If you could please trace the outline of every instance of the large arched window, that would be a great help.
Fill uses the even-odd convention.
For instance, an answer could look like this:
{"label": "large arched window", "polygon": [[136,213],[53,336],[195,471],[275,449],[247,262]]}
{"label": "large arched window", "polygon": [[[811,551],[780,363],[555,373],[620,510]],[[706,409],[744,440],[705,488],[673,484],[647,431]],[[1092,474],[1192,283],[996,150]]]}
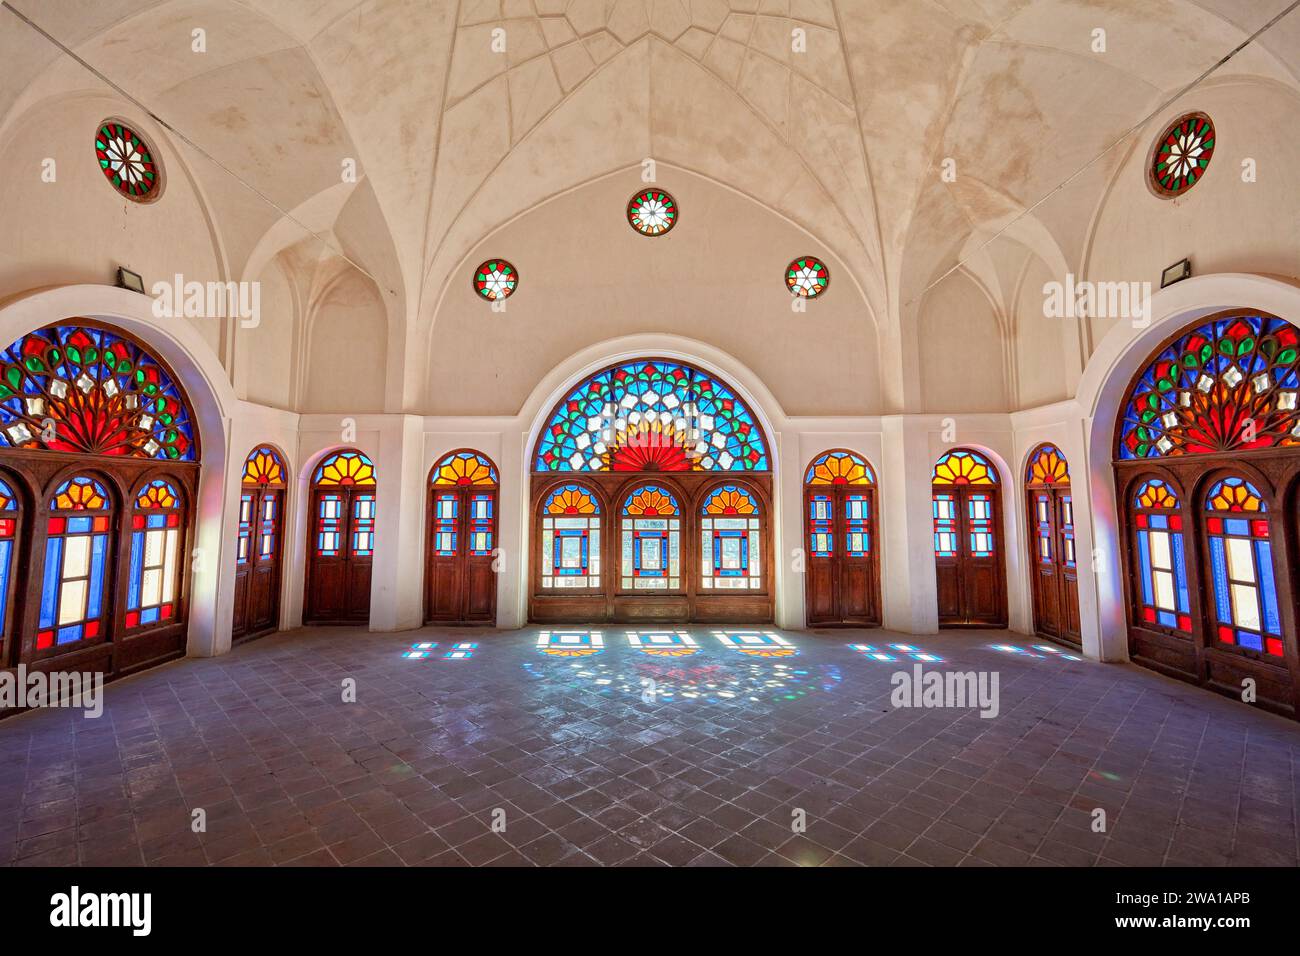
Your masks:
{"label": "large arched window", "polygon": [[872,626],[881,622],[878,548],[875,530],[875,475],[863,456],[843,448],[822,453],[806,469],[804,483],[805,519],[808,553],[805,577],[806,616],[808,624],[820,626],[835,625]]}
{"label": "large arched window", "polygon": [[1035,628],[1040,635],[1080,646],[1080,639],[1073,501],[1068,464],[1063,453],[1054,445],[1042,444],[1031,453],[1026,468],[1027,515],[1031,536],[1030,558]]}
{"label": "large arched window", "polygon": [[[713,373],[676,360],[648,357],[608,367],[571,386],[546,419],[532,453],[533,536],[530,618],[556,623],[617,621],[769,623],[772,619],[774,590],[767,585],[771,566],[771,457],[767,438],[747,400]],[[597,510],[581,515],[555,512],[568,477]],[[730,512],[720,493],[724,478],[737,499],[729,507],[754,507],[751,513]],[[602,502],[616,518],[616,527],[601,528]]]}
{"label": "large arched window", "polygon": [[461,449],[445,455],[430,471],[428,553],[426,560],[426,623],[493,623],[495,619],[496,575],[493,568],[496,546],[499,475],[496,466],[486,455],[471,449]]}
{"label": "large arched window", "polygon": [[314,623],[363,623],[369,621],[372,561],[375,544],[376,500],[376,473],[372,461],[361,451],[347,450],[327,455],[314,472],[311,492],[306,591],[303,621]]}
{"label": "large arched window", "polygon": [[281,454],[270,445],[260,445],[246,457],[242,475],[236,561],[235,605],[231,638],[238,640],[259,636],[275,629],[279,620],[284,497],[287,489],[286,468]]}
{"label": "large arched window", "polygon": [[568,483],[552,488],[543,500],[540,515],[541,542],[540,587],[545,590],[595,590],[601,587],[601,510],[595,491],[579,483]]}
{"label": "large arched window", "polygon": [[706,496],[701,513],[701,586],[706,589],[759,590],[763,585],[762,568],[765,563],[762,558],[762,509],[754,493],[743,485],[728,484],[716,488]]}
{"label": "large arched window", "polygon": [[932,513],[940,626],[1006,626],[1007,610],[1004,556],[1000,538],[1001,506],[1000,486],[996,469],[981,453],[967,449],[956,449],[943,455],[935,464],[932,477]]}
{"label": "large arched window", "polygon": [[125,625],[128,631],[140,630],[173,620],[176,616],[181,595],[181,572],[183,549],[181,521],[183,512],[180,493],[173,484],[163,479],[154,479],[143,486],[136,495],[131,518],[130,560]]}
{"label": "large arched window", "polygon": [[[0,568],[9,563],[8,579],[0,582],[0,619],[6,632],[0,666],[45,661],[63,654],[75,654],[76,668],[102,672],[109,678],[184,654],[186,642],[185,544],[192,532],[199,457],[198,429],[181,386],[159,357],[125,333],[87,319],[72,319],[29,333],[0,351],[0,456],[7,491],[0,491]],[[24,530],[4,500],[30,502],[39,514]],[[163,523],[160,535],[148,535],[150,521]]]}
{"label": "large arched window", "polygon": [[1177,333],[1152,355],[1130,384],[1116,427],[1114,463],[1129,547],[1125,560],[1130,608],[1129,648],[1135,662],[1239,698],[1244,680],[1255,686],[1258,705],[1294,716],[1300,713],[1300,689],[1292,673],[1296,665],[1296,542],[1288,539],[1294,526],[1276,518],[1279,493],[1300,469],[1300,328],[1281,318],[1247,310],[1232,310],[1208,317]]}
{"label": "large arched window", "polygon": [[627,496],[622,509],[622,533],[621,588],[626,591],[677,591],[681,589],[681,510],[676,498],[671,492],[655,485],[645,485],[635,489]]}

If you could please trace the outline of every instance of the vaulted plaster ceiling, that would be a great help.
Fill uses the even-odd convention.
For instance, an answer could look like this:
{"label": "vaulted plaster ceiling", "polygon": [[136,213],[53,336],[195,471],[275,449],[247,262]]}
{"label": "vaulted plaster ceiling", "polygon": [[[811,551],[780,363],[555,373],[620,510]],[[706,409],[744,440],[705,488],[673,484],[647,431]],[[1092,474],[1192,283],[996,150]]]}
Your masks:
{"label": "vaulted plaster ceiling", "polygon": [[[431,326],[441,297],[478,241],[542,203],[649,158],[659,163],[662,183],[677,166],[736,190],[805,229],[846,264],[865,302],[864,320],[895,328],[928,286],[960,262],[987,287],[1010,282],[1018,260],[989,248],[994,235],[1053,266],[1079,264],[1095,209],[1119,163],[1150,140],[1148,117],[1285,9],[1292,0],[597,0],[104,0],[9,0],[9,5],[83,60],[89,71],[8,11],[0,11],[0,132],[48,99],[115,84],[172,128],[212,210],[232,277],[302,240],[305,230],[373,276],[412,343]],[[1300,57],[1299,12],[1287,16],[1213,73],[1208,83],[1248,75],[1295,90]],[[360,181],[344,183],[339,170],[355,159]],[[194,29],[205,30],[206,53],[192,52]],[[1106,30],[1106,52],[1091,49],[1098,27]],[[806,52],[791,52],[796,28],[806,37]],[[955,162],[955,180],[939,176],[945,159]],[[497,29],[505,29],[505,51],[492,47]]]}

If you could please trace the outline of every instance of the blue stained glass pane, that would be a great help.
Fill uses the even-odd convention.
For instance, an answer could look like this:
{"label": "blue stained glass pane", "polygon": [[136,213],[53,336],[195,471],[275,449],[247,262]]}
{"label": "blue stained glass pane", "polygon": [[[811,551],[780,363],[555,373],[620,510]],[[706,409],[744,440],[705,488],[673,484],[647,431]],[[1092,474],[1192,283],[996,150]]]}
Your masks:
{"label": "blue stained glass pane", "polygon": [[91,531],[92,523],[92,519],[86,515],[81,517],[70,517],[67,521],[67,533],[86,533]]}
{"label": "blue stained glass pane", "polygon": [[83,625],[78,624],[64,627],[58,630],[56,638],[56,643],[60,645],[74,642],[80,640],[82,635]]}
{"label": "blue stained glass pane", "polygon": [[1184,539],[1181,533],[1170,534],[1174,563],[1174,572],[1176,584],[1178,610],[1185,614],[1189,612],[1189,603],[1188,586],[1184,553]]}
{"label": "blue stained glass pane", "polygon": [[1213,585],[1215,594],[1216,612],[1217,620],[1222,623],[1231,624],[1231,606],[1229,596],[1229,587],[1223,537],[1211,536],[1210,543]]}
{"label": "blue stained glass pane", "polygon": [[140,594],[144,552],[143,544],[144,540],[144,533],[137,531],[132,534],[130,576],[128,592],[128,609],[134,610],[140,607]]}
{"label": "blue stained glass pane", "polygon": [[1237,630],[1236,634],[1238,645],[1257,651],[1263,651],[1263,640],[1261,636],[1252,632],[1243,630]]}
{"label": "blue stained glass pane", "polygon": [[104,578],[105,555],[107,548],[107,535],[100,534],[93,537],[92,548],[91,570],[89,584],[90,588],[87,613],[87,621],[99,618]]}
{"label": "blue stained glass pane", "polygon": [[1148,516],[1150,527],[1157,529],[1168,529],[1168,516],[1161,514],[1152,514]]}
{"label": "blue stained glass pane", "polygon": [[1265,539],[1255,541],[1257,563],[1259,572],[1260,590],[1263,606],[1265,630],[1274,635],[1281,634],[1270,542]]}
{"label": "blue stained glass pane", "polygon": [[1177,618],[1172,612],[1166,611],[1158,611],[1157,618],[1159,623],[1167,627],[1177,629]]}
{"label": "blue stained glass pane", "polygon": [[47,543],[40,617],[40,625],[42,629],[53,627],[59,591],[59,582],[63,541],[61,537],[48,538]]}
{"label": "blue stained glass pane", "polygon": [[7,595],[10,570],[10,563],[12,544],[11,540],[2,540],[0,544],[0,634],[7,633],[5,628]]}
{"label": "blue stained glass pane", "polygon": [[1224,519],[1224,525],[1228,534],[1239,536],[1249,536],[1250,532],[1249,525],[1249,521],[1245,519]]}
{"label": "blue stained glass pane", "polygon": [[1142,601],[1144,605],[1150,606],[1154,605],[1152,582],[1153,577],[1150,556],[1149,535],[1148,531],[1140,531],[1138,535],[1140,575],[1142,590]]}
{"label": "blue stained glass pane", "polygon": [[140,622],[142,625],[156,622],[159,618],[160,610],[158,607],[152,607],[142,612],[140,616]]}
{"label": "blue stained glass pane", "polygon": [[147,527],[152,529],[165,527],[167,515],[163,514],[152,514],[147,516]]}

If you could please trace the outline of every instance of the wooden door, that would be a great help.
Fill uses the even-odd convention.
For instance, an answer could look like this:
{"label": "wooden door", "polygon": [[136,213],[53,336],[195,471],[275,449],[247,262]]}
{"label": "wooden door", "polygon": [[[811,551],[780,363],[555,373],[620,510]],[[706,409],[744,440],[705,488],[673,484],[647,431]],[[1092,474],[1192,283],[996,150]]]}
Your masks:
{"label": "wooden door", "polygon": [[426,585],[426,623],[472,623],[491,624],[495,623],[496,575],[493,567],[496,531],[497,491],[491,487],[462,487],[433,485],[430,490]]}
{"label": "wooden door", "polygon": [[874,531],[874,493],[871,487],[813,485],[806,488],[805,513],[808,553],[805,576],[807,624],[815,626],[849,625],[867,626],[880,624],[879,590],[875,556],[876,541]]}
{"label": "wooden door", "polygon": [[233,637],[237,639],[261,634],[277,629],[279,618],[283,489],[245,488],[241,496],[239,517]]}
{"label": "wooden door", "polygon": [[1075,551],[1072,495],[1068,487],[1041,487],[1028,489],[1028,515],[1030,528],[1032,589],[1035,631],[1043,636],[1076,644],[1080,642],[1078,616],[1077,559]]}
{"label": "wooden door", "polygon": [[375,491],[373,487],[330,486],[313,489],[311,500],[311,523],[304,621],[311,623],[365,623],[369,621],[371,581],[375,528]]}
{"label": "wooden door", "polygon": [[933,493],[933,509],[939,625],[944,626],[980,626],[1003,627],[1008,623],[1004,563],[1001,541],[1000,497],[996,485],[935,485]]}

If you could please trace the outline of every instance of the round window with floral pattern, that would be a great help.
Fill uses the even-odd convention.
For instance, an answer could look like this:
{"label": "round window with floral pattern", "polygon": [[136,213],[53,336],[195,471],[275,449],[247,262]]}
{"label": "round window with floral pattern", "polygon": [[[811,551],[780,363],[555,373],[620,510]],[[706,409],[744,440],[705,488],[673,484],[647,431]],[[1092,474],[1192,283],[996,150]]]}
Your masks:
{"label": "round window with floral pattern", "polygon": [[1150,184],[1158,195],[1169,198],[1180,196],[1203,178],[1215,150],[1216,136],[1212,121],[1206,114],[1197,112],[1184,115],[1169,127],[1155,145],[1150,166]]}
{"label": "round window with floral pattern", "polygon": [[118,192],[135,202],[147,202],[158,198],[161,191],[161,173],[156,155],[147,142],[132,128],[118,121],[106,120],[98,129],[95,140],[95,154],[103,175]]}

